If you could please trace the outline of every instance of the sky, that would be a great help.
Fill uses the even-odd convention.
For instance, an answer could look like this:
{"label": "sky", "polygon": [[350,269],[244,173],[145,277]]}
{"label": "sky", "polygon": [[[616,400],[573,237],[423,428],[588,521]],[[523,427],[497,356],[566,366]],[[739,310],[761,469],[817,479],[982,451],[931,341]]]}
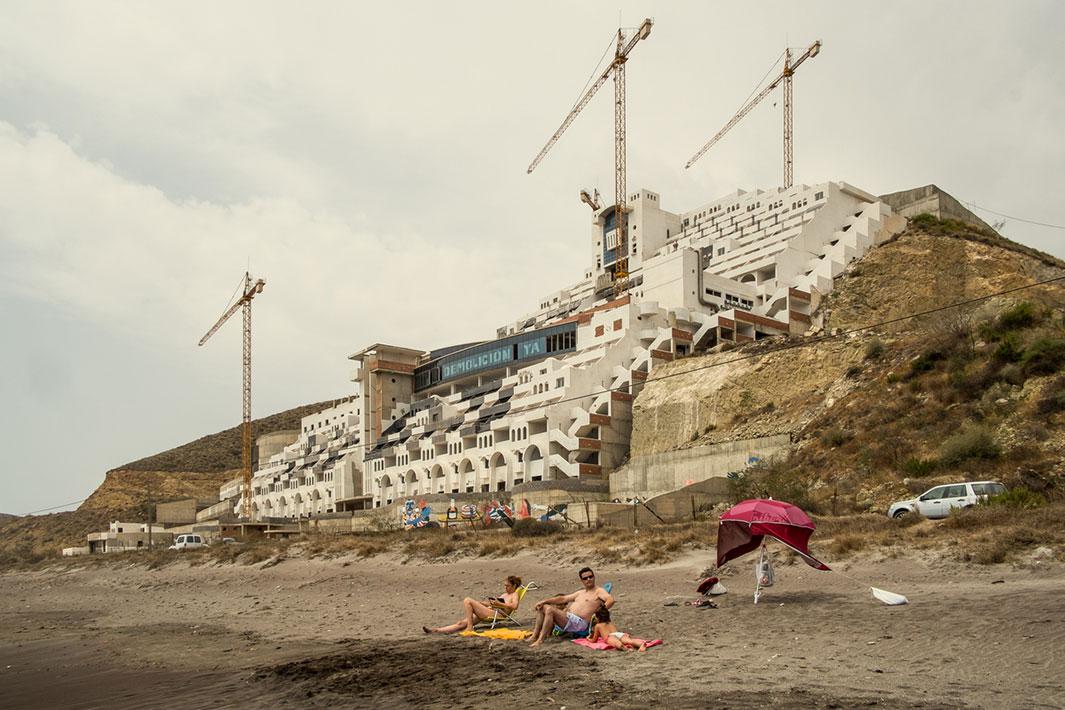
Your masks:
{"label": "sky", "polygon": [[[525,169],[575,102],[620,25],[656,24],[628,61],[628,187],[657,191],[664,209],[683,213],[735,189],[771,189],[782,182],[780,94],[767,98],[689,171],[683,165],[732,116],[784,49],[823,41],[822,53],[799,68],[794,80],[795,182],[844,180],[876,195],[935,182],[958,199],[1019,218],[1065,226],[1065,84],[1064,5],[1057,2],[541,2],[537,3],[9,2],[0,7],[0,394],[0,511],[20,514],[81,501],[118,465],[235,425],[241,417],[240,317],[229,322],[201,349],[196,343],[222,313],[247,268],[267,285],[253,306],[253,416],[351,394],[349,354],[377,341],[425,349],[494,336],[496,328],[535,308],[540,296],[577,281],[588,265],[589,210],[577,198],[582,187],[613,195],[613,101],[608,83],[530,176]],[[1006,219],[1002,233],[1065,259],[1065,231]]]}

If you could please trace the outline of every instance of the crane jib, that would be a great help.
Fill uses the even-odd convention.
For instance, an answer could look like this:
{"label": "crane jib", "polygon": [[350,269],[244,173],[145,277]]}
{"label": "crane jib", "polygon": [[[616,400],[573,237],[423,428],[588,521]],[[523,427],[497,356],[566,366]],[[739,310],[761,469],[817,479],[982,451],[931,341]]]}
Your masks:
{"label": "crane jib", "polygon": [[793,138],[791,104],[791,80],[796,69],[807,59],[817,56],[823,44],[818,40],[808,47],[804,53],[792,63],[790,59],[790,48],[785,50],[785,64],[781,73],[754,98],[743,105],[718,133],[700,148],[685,165],[686,169],[691,167],[718,141],[763,99],[783,82],[784,86],[784,188],[791,187],[792,179],[792,148]]}

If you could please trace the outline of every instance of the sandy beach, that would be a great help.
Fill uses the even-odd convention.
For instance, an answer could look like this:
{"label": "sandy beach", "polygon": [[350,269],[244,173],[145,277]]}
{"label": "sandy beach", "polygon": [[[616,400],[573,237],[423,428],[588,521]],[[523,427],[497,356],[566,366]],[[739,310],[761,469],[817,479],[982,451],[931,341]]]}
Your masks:
{"label": "sandy beach", "polygon": [[620,629],[665,642],[644,654],[592,651],[558,639],[531,650],[523,642],[423,635],[421,625],[455,621],[462,597],[495,592],[506,573],[537,581],[544,590],[531,593],[518,616],[529,621],[534,599],[577,589],[577,563],[538,552],[507,559],[466,558],[434,563],[382,554],[373,558],[287,559],[272,565],[210,564],[193,566],[183,559],[153,570],[129,560],[0,573],[0,670],[6,707],[127,708],[154,706],[201,708],[264,706],[322,707],[345,703],[383,707],[484,707],[490,704],[550,707],[853,707],[1060,707],[1065,700],[1065,684],[1057,666],[1065,644],[1061,565],[968,566],[925,552],[919,557],[857,557],[838,566],[845,574],[909,596],[909,606],[887,607],[876,602],[865,587],[838,574],[818,572],[801,564],[778,565],[777,583],[755,607],[751,563],[730,564],[723,580],[730,590],[713,609],[684,606],[711,557],[704,551],[689,552],[665,565],[628,568],[603,566],[597,570],[600,581],[613,581],[617,600],[613,616]]}

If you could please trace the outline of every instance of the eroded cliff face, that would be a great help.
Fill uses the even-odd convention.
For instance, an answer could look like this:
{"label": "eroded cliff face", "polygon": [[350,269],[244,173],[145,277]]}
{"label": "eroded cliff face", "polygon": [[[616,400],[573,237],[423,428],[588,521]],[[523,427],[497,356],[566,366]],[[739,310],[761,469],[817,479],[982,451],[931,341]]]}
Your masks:
{"label": "eroded cliff face", "polygon": [[78,511],[101,510],[116,514],[120,511],[137,510],[144,505],[150,493],[152,499],[157,502],[189,498],[196,498],[202,500],[217,499],[221,483],[241,475],[239,469],[220,472],[177,472],[114,470],[108,472],[103,483],[79,507]]}
{"label": "eroded cliff face", "polygon": [[[1045,255],[1015,250],[1014,245],[999,238],[1001,245],[954,236],[928,234],[920,231],[908,231],[871,251],[836,280],[835,289],[821,306],[825,328],[846,330],[895,319],[1062,275],[1065,263]],[[1028,289],[1001,299],[993,299],[963,309],[887,325],[877,329],[882,332],[910,333],[937,327],[961,314],[978,319],[999,310],[1005,301],[1027,300],[1060,307],[1063,301],[1063,287],[1059,284]]]}
{"label": "eroded cliff face", "polygon": [[[858,384],[845,376],[849,368],[861,362],[867,338],[853,338],[804,344],[799,341],[782,341],[679,360],[656,369],[634,402],[631,457],[714,443],[798,431],[822,410],[830,406]],[[781,351],[776,349],[786,345],[796,346]]]}
{"label": "eroded cliff face", "polygon": [[[702,445],[789,432],[797,442],[812,435],[807,428],[846,398],[848,409],[874,410],[897,397],[897,386],[886,383],[907,373],[912,359],[922,353],[928,342],[949,331],[987,321],[1009,303],[1025,300],[1059,310],[1065,306],[1065,288],[1060,284],[1029,289],[1006,296],[912,319],[902,317],[1065,274],[1065,264],[992,235],[938,234],[912,229],[871,251],[836,280],[835,289],[822,303],[814,322],[822,323],[809,336],[788,341],[777,339],[676,361],[657,368],[634,400],[631,457]],[[897,319],[903,319],[858,332],[846,332]],[[870,347],[881,352],[869,358]]]}

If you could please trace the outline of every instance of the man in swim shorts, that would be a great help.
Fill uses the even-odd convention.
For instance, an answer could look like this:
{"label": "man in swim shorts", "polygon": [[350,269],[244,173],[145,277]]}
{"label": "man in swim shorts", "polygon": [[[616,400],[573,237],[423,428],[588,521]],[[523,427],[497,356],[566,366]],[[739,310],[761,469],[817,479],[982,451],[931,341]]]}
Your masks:
{"label": "man in swim shorts", "polygon": [[[614,599],[606,590],[596,585],[594,572],[586,566],[578,572],[583,588],[571,594],[552,597],[536,603],[537,618],[533,633],[529,640],[532,646],[539,646],[557,624],[566,633],[580,633],[588,630],[590,621],[601,605],[608,609],[614,605]],[[557,605],[569,604],[568,609],[564,610]]]}

